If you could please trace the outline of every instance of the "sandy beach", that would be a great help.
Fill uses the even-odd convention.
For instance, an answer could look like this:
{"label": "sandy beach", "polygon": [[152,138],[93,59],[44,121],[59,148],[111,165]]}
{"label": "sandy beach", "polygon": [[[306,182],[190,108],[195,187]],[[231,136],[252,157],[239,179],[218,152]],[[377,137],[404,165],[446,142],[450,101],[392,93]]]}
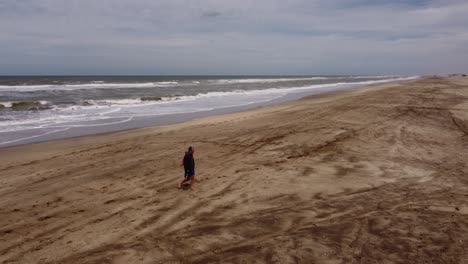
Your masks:
{"label": "sandy beach", "polygon": [[[0,263],[468,263],[468,78],[456,77],[429,77],[411,81],[370,86],[350,91],[334,92],[249,111],[199,119],[181,124],[48,142],[0,149]],[[195,149],[197,180],[194,191],[180,191],[175,187],[184,174],[180,162],[185,150],[191,144]]]}

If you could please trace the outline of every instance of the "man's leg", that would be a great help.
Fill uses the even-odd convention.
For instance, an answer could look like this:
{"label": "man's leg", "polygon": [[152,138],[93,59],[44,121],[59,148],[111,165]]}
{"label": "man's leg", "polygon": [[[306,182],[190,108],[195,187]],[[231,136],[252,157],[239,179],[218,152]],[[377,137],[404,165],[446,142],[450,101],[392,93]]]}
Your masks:
{"label": "man's leg", "polygon": [[180,189],[183,184],[191,180],[187,178],[185,178],[185,179],[181,181],[178,185],[178,189]]}
{"label": "man's leg", "polygon": [[195,176],[192,176],[190,180],[190,189],[193,190],[194,190],[193,185],[194,187],[195,180]]}

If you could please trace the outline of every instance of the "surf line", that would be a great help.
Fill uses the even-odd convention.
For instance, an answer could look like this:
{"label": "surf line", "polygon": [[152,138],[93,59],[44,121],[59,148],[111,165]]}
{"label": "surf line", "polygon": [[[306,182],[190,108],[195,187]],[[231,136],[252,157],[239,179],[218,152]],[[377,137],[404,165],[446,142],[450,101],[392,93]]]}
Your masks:
{"label": "surf line", "polygon": [[15,140],[3,142],[0,143],[0,145],[3,145],[11,143],[25,140],[39,137],[54,133],[58,132],[62,132],[70,129],[70,126],[69,128],[61,129],[47,132],[47,133],[42,134],[29,137],[17,139]]}

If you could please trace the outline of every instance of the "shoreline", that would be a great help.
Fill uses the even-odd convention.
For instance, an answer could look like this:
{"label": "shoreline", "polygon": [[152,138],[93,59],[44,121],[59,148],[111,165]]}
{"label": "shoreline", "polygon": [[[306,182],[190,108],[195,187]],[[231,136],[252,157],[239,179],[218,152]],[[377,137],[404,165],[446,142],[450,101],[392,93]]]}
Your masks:
{"label": "shoreline", "polygon": [[[302,263],[384,263],[442,262],[461,263],[468,257],[468,183],[467,178],[468,78],[454,77],[428,77],[409,81],[368,86],[357,89],[313,95],[297,100],[251,110],[201,118],[178,124],[0,148],[0,262],[29,263],[153,263],[158,262],[181,263],[257,262]],[[194,146],[197,171],[195,191],[178,191],[175,186],[184,176],[179,162],[188,145]]]}
{"label": "shoreline", "polygon": [[[322,87],[307,91],[298,91],[287,94],[275,99],[261,102],[252,103],[236,106],[231,106],[190,113],[186,113],[166,114],[142,119],[123,122],[119,122],[115,124],[105,124],[85,127],[73,128],[73,127],[45,133],[46,134],[33,135],[0,143],[0,149],[10,147],[57,140],[99,135],[118,132],[130,131],[135,129],[164,126],[178,124],[191,121],[195,119],[246,111],[253,110],[257,108],[271,106],[301,99],[308,96],[337,91],[344,91],[364,88],[365,87],[389,83],[396,83],[414,80],[422,77],[408,77],[407,80],[382,80],[381,83],[369,84],[356,84],[350,83],[335,87]],[[29,130],[19,131],[23,133]]]}

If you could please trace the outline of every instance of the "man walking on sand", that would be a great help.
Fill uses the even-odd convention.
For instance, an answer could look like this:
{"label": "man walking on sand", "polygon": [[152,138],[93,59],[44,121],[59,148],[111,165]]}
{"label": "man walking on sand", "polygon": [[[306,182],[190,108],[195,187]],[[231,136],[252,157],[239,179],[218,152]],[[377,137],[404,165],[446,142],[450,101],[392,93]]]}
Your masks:
{"label": "man walking on sand", "polygon": [[179,183],[178,188],[180,189],[184,183],[189,182],[190,182],[190,189],[194,191],[193,187],[195,180],[195,162],[193,154],[194,154],[194,148],[190,146],[184,156],[183,161],[182,159],[182,164],[184,167],[184,180],[183,180]]}

